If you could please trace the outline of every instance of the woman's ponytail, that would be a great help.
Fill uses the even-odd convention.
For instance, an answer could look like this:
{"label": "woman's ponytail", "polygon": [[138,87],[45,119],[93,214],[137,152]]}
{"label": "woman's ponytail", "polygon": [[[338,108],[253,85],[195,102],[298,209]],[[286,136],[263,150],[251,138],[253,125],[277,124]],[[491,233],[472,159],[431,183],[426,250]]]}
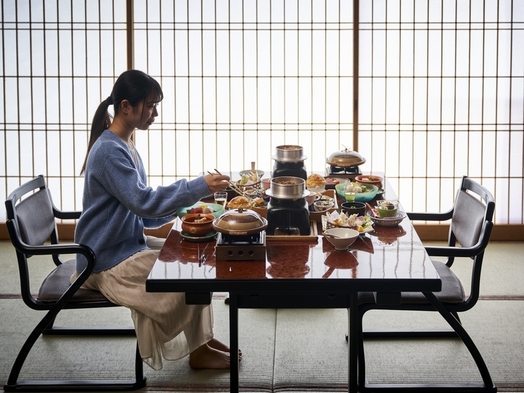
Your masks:
{"label": "woman's ponytail", "polygon": [[90,133],[90,137],[88,146],[85,158],[84,163],[81,170],[81,175],[85,171],[87,163],[88,156],[91,149],[94,144],[99,137],[105,129],[108,129],[111,124],[111,117],[108,111],[108,107],[113,104],[113,98],[110,96],[100,104],[96,111],[92,121]]}

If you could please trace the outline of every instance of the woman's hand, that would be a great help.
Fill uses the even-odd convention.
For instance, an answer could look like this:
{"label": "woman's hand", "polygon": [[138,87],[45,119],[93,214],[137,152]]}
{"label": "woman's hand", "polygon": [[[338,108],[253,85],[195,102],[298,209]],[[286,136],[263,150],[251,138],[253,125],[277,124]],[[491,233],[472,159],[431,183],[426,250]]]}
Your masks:
{"label": "woman's hand", "polygon": [[204,178],[211,192],[213,193],[217,191],[225,190],[228,187],[230,178],[231,177],[223,175],[215,174],[208,174],[204,176]]}

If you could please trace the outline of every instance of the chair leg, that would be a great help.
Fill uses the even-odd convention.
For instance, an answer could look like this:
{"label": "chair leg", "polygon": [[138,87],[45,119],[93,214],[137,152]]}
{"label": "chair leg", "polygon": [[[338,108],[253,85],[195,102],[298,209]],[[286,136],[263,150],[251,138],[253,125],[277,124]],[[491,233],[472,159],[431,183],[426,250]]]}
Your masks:
{"label": "chair leg", "polygon": [[359,310],[358,321],[358,333],[359,337],[358,344],[358,381],[360,389],[366,385],[365,365],[364,338],[363,327],[363,321],[364,313]]}
{"label": "chair leg", "polygon": [[469,335],[461,324],[452,313],[447,310],[438,300],[434,294],[430,292],[425,292],[423,293],[436,309],[456,332],[470,352],[475,362],[483,380],[485,387],[491,389],[491,388],[496,389],[489,372],[480,352]]}
{"label": "chair leg", "polygon": [[[90,391],[95,390],[118,391],[127,391],[136,390],[144,387],[146,383],[146,379],[143,374],[143,363],[139,352],[138,343],[137,344],[135,363],[135,379],[125,380],[18,380],[20,373],[29,353],[37,340],[47,327],[51,325],[60,309],[54,308],[48,312],[33,330],[23,345],[14,363],[7,381],[4,386],[4,392],[23,391],[42,391],[46,392],[67,391]],[[59,334],[56,328],[52,328],[53,334]]]}

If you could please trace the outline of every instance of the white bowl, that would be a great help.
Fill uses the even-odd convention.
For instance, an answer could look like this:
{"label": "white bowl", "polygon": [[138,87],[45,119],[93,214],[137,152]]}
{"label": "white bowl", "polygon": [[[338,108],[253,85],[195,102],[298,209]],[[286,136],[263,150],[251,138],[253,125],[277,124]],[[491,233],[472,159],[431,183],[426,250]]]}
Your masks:
{"label": "white bowl", "polygon": [[343,251],[347,250],[350,245],[352,245],[359,235],[359,231],[349,228],[331,228],[324,231],[324,235],[329,242],[334,246],[336,250],[340,250]]}

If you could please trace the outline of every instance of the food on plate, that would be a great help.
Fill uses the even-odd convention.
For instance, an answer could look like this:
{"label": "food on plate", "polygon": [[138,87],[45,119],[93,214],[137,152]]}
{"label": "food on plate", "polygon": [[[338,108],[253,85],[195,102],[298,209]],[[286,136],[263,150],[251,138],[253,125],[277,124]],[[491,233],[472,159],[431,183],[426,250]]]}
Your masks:
{"label": "food on plate", "polygon": [[347,182],[347,180],[343,179],[333,178],[329,178],[329,177],[325,179],[326,186],[327,185],[336,185],[341,183],[342,182]]}
{"label": "food on plate", "polygon": [[372,184],[376,185],[380,187],[382,184],[383,179],[381,176],[373,175],[359,175],[355,177],[355,181],[362,183]]}
{"label": "food on plate", "polygon": [[395,201],[382,201],[377,207],[377,209],[378,213],[381,218],[388,217],[395,217],[397,216],[398,208],[398,203]]}
{"label": "food on plate", "polygon": [[313,174],[309,176],[308,176],[306,180],[306,187],[309,189],[314,189],[318,187],[323,187],[326,185],[326,181],[323,177],[318,174]]}
{"label": "food on plate", "polygon": [[267,205],[267,201],[263,199],[265,198],[259,197],[254,199],[249,202],[249,207],[266,207]]}
{"label": "food on plate", "polygon": [[256,172],[253,172],[249,174],[243,174],[238,182],[238,185],[242,186],[246,186],[255,184],[256,183],[260,181]]}
{"label": "food on plate", "polygon": [[240,195],[233,198],[228,202],[227,207],[227,208],[232,209],[244,208],[248,208],[250,204],[250,199],[244,196]]}
{"label": "food on plate", "polygon": [[328,197],[330,196],[320,195],[319,199],[318,199],[314,202],[314,206],[316,211],[324,211],[335,207],[335,202],[334,198]]}
{"label": "food on plate", "polygon": [[370,188],[362,184],[360,184],[356,182],[350,182],[346,184],[345,190],[348,192],[363,193],[370,192],[371,190]]}
{"label": "food on plate", "polygon": [[207,214],[211,214],[215,212],[212,208],[206,205],[200,205],[202,206],[195,207],[190,209],[187,213],[192,214],[198,214],[202,213]]}
{"label": "food on plate", "polygon": [[352,228],[360,232],[366,232],[372,228],[373,224],[371,219],[368,215],[362,216],[357,215],[359,214],[347,214],[343,212],[334,211],[332,212],[326,212],[327,226],[330,227],[345,227]]}

